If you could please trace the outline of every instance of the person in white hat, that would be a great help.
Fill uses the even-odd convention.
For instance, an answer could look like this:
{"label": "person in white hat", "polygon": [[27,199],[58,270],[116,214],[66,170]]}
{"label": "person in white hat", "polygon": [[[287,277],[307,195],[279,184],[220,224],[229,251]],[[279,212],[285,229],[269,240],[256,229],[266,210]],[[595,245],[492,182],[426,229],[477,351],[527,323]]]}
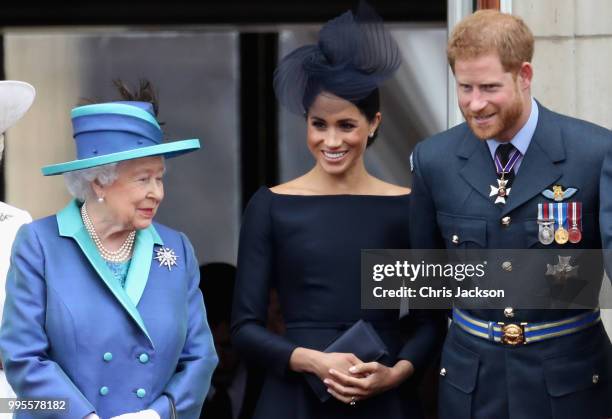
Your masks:
{"label": "person in white hat", "polygon": [[[35,97],[35,88],[29,84],[21,81],[6,80],[0,82],[0,163],[2,159],[2,155],[4,148],[4,133],[12,126],[25,114],[32,104]],[[2,318],[2,310],[5,298],[5,283],[10,261],[11,245],[20,226],[33,220],[27,211],[18,209],[0,201],[0,323]],[[0,363],[0,398],[14,397],[14,393],[6,379]]]}

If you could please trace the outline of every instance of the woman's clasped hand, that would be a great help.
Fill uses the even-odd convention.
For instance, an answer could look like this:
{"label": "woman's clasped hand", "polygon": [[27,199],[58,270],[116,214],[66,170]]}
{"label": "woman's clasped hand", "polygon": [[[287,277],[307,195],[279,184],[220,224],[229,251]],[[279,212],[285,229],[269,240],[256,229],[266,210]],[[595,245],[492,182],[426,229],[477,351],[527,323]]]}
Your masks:
{"label": "woman's clasped hand", "polygon": [[328,388],[328,392],[337,399],[345,403],[349,403],[369,398],[376,395],[391,389],[397,386],[412,375],[414,369],[412,365],[409,361],[401,360],[393,367],[388,367],[380,363],[376,362],[359,363],[352,366],[345,372],[339,369],[330,369],[328,374],[332,377],[322,380]]}

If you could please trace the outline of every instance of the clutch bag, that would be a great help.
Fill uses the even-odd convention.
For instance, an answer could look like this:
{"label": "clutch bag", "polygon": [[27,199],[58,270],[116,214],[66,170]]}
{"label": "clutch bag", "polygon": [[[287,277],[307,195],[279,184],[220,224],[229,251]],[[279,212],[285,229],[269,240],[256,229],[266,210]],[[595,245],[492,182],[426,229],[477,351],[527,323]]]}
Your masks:
{"label": "clutch bag", "polygon": [[[359,320],[331,343],[324,351],[327,353],[337,352],[344,353],[352,353],[357,357],[364,362],[371,362],[380,360],[384,356],[389,354],[386,346],[370,323],[363,320]],[[332,396],[327,391],[327,387],[318,376],[308,373],[305,376],[307,382],[322,403],[326,401]]]}

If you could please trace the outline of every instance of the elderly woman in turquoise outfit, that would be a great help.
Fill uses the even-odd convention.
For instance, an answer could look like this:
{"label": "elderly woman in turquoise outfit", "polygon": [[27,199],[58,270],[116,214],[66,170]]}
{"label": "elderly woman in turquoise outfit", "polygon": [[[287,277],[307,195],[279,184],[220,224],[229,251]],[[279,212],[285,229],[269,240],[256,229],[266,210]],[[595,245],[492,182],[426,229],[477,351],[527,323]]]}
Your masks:
{"label": "elderly woman in turquoise outfit", "polygon": [[[200,148],[198,139],[163,143],[162,132],[156,119],[156,105],[142,100],[85,105],[73,109],[72,118],[78,158],[70,162],[43,167],[43,175],[65,174],[68,187],[75,199],[56,215],[41,219],[21,228],[16,238],[7,281],[7,295],[0,337],[0,348],[8,380],[20,398],[63,400],[67,402],[41,414],[46,418],[198,418],[208,390],[212,373],[218,362],[206,317],[199,281],[198,263],[186,235],[152,221],[164,196],[163,182],[164,160]],[[17,412],[19,418],[40,417],[32,411]]]}

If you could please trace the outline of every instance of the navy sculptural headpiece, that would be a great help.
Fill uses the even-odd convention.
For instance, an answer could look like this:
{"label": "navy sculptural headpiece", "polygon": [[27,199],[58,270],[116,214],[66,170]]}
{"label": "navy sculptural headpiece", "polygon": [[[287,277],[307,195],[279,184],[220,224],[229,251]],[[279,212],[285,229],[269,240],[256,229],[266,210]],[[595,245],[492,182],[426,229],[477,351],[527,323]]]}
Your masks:
{"label": "navy sculptural headpiece", "polygon": [[356,102],[366,97],[395,72],[401,63],[399,49],[395,41],[384,27],[382,20],[371,7],[362,1],[355,16],[350,10],[326,23],[320,31],[318,44],[300,47],[283,58],[274,72],[274,89],[279,102],[296,114],[304,114],[321,91],[326,91],[351,102]]}

